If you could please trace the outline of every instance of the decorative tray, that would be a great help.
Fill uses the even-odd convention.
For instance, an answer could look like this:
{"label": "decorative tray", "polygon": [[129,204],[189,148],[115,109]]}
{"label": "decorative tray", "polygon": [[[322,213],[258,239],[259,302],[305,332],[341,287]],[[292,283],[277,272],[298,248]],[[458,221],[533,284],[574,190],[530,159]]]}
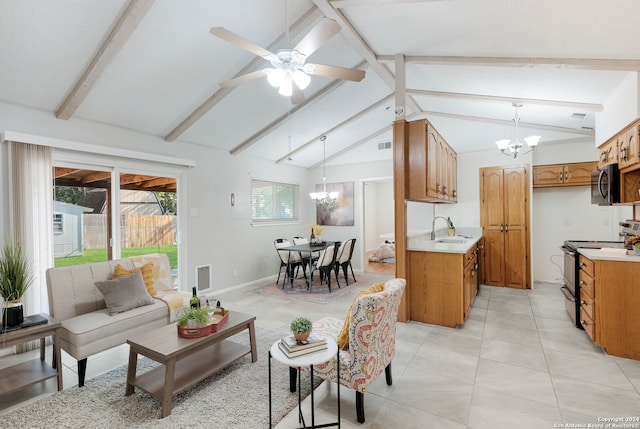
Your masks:
{"label": "decorative tray", "polygon": [[216,313],[210,316],[210,324],[203,327],[183,327],[177,326],[178,334],[179,337],[188,338],[190,339],[203,337],[219,331],[229,318],[229,311],[222,308],[222,313]]}

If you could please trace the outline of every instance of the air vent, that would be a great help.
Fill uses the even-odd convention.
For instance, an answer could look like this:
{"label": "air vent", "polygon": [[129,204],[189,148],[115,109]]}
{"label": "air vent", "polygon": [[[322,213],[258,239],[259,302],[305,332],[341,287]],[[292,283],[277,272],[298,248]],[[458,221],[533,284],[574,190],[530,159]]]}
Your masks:
{"label": "air vent", "polygon": [[391,142],[384,142],[378,144],[378,150],[384,150],[391,149],[392,145]]}
{"label": "air vent", "polygon": [[594,128],[593,127],[583,126],[580,128],[583,130],[590,131],[594,131]]}
{"label": "air vent", "polygon": [[574,113],[571,115],[571,119],[576,120],[581,120],[579,121],[585,120],[585,119],[587,116],[587,114],[583,113]]}

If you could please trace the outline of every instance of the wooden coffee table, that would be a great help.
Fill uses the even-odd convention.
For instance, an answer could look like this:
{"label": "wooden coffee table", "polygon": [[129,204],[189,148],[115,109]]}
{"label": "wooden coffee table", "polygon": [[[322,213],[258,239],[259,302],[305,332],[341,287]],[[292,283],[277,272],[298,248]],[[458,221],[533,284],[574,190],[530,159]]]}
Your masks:
{"label": "wooden coffee table", "polygon": [[[176,325],[174,323],[127,340],[130,348],[125,396],[133,394],[136,386],[162,401],[162,418],[171,414],[173,396],[209,376],[245,355],[251,354],[252,362],[257,362],[257,354],[254,323],[256,316],[230,311],[228,320],[219,331],[200,338],[189,339],[178,337]],[[137,359],[138,353],[164,365],[162,365],[137,376]],[[242,345],[225,339],[246,329],[249,329],[250,345]]]}

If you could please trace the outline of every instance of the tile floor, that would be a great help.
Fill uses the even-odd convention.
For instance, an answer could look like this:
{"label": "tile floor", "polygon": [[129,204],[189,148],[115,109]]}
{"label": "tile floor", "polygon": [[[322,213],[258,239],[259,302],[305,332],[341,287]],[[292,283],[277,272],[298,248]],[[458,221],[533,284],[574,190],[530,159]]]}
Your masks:
{"label": "tile floor", "polygon": [[[341,388],[341,428],[461,428],[476,429],[506,427],[531,428],[583,427],[600,424],[603,418],[640,418],[640,361],[611,357],[593,345],[584,332],[574,327],[565,312],[559,286],[554,284],[536,284],[532,291],[482,286],[465,326],[454,329],[412,322],[398,324],[396,354],[393,365],[393,386],[387,386],[382,375],[365,394],[365,422],[362,426],[355,421],[355,393]],[[328,314],[342,319],[355,291],[329,304],[284,302],[252,292],[246,287],[221,294],[219,299],[235,310],[256,314],[258,327],[285,332],[290,319],[301,314],[317,319]],[[316,424],[336,420],[336,385],[324,382],[316,391]],[[89,359],[88,370],[89,378],[127,362],[127,349],[123,346]],[[0,398],[0,411],[14,408],[47,392],[47,386],[35,386],[9,400]],[[77,383],[74,361],[67,356],[63,358],[65,388]],[[298,427],[295,409],[278,425],[277,429]],[[308,410],[308,397],[302,408]]]}

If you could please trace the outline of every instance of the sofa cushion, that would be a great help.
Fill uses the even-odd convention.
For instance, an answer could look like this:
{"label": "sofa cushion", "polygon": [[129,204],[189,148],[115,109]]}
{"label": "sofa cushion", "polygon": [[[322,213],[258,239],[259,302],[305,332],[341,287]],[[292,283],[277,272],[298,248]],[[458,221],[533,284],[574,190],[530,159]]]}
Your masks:
{"label": "sofa cushion", "polygon": [[152,305],[154,301],[147,291],[140,271],[137,271],[128,276],[110,280],[97,282],[95,284],[102,294],[110,314],[114,314],[122,312],[146,305]]}
{"label": "sofa cushion", "polygon": [[149,262],[139,267],[129,270],[119,264],[117,264],[112,274],[112,279],[122,278],[130,275],[137,271],[141,272],[144,283],[148,292],[152,297],[156,296],[156,291],[154,287],[153,266],[154,266],[153,262]]}

